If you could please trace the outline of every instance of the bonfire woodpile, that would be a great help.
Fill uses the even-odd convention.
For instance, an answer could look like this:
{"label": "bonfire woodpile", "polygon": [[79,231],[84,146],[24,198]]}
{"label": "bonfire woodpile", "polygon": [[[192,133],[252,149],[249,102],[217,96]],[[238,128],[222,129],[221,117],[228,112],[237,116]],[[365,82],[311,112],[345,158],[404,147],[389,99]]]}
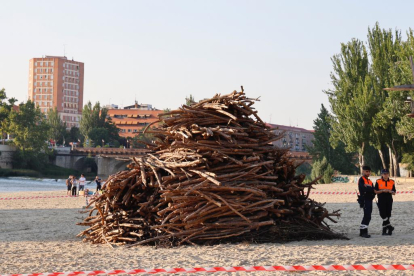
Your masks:
{"label": "bonfire woodpile", "polygon": [[160,118],[161,126],[150,130],[157,139],[147,147],[152,151],[145,156],[133,158],[128,170],[111,175],[104,186],[104,193],[91,202],[89,214],[84,221],[77,224],[89,227],[77,236],[84,236],[84,241],[96,243],[141,245],[145,244],[171,246],[186,244],[209,244],[246,241],[257,242],[274,242],[291,240],[344,238],[342,235],[332,232],[325,220],[336,222],[333,217],[339,217],[338,211],[329,212],[323,205],[309,198],[309,193],[315,181],[303,185],[305,175],[295,175],[295,169],[299,165],[289,158],[287,150],[276,148],[271,142],[281,138],[283,134],[278,136],[261,120],[252,106],[256,100],[245,97],[244,92],[234,92],[225,96],[217,95],[210,99],[163,114]]}

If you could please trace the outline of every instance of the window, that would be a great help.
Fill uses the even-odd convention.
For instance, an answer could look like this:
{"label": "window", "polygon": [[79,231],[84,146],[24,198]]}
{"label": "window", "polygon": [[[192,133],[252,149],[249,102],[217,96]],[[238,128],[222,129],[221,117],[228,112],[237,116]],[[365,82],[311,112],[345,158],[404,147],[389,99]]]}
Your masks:
{"label": "window", "polygon": [[40,62],[40,66],[43,66],[43,62]]}
{"label": "window", "polygon": [[37,62],[35,62],[35,66],[37,66]]}
{"label": "window", "polygon": [[131,132],[131,129],[128,129],[128,132]]}

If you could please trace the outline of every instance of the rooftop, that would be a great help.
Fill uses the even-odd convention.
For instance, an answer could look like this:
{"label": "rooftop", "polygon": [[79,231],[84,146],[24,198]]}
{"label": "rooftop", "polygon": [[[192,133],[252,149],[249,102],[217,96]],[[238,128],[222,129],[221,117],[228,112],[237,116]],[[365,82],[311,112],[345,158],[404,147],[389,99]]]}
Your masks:
{"label": "rooftop", "polygon": [[309,130],[302,128],[289,126],[274,124],[266,123],[266,126],[273,128],[276,128],[281,130],[292,131],[306,132],[310,132],[312,133],[315,131],[313,130]]}

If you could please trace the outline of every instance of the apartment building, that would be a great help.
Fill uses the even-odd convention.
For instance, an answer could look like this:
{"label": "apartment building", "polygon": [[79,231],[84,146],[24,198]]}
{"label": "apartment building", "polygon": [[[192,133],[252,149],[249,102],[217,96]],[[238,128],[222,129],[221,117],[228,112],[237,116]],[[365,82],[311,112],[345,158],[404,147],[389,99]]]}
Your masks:
{"label": "apartment building", "polygon": [[[151,105],[147,104],[138,104],[137,102],[133,105],[127,106],[122,109],[114,108],[108,109],[108,115],[113,123],[120,129],[119,135],[122,137],[133,137],[137,135],[148,125],[158,120],[158,114],[164,113],[162,112],[164,111],[155,109]],[[115,104],[110,107],[117,107]]]}
{"label": "apartment building", "polygon": [[284,133],[283,137],[278,140],[273,142],[274,145],[280,148],[286,148],[293,152],[307,152],[306,147],[309,146],[313,146],[312,140],[314,139],[313,130],[307,130],[303,128],[287,126],[274,124],[266,124],[269,126],[276,129],[274,130],[275,134],[279,135]]}
{"label": "apartment building", "polygon": [[75,127],[79,127],[79,123],[81,118],[83,103],[84,71],[84,63],[67,59],[67,57],[53,56],[47,56],[40,58],[30,58],[29,67],[28,98],[34,102],[39,107],[43,113],[47,114],[49,110],[56,107],[62,121],[66,122],[67,128]]}

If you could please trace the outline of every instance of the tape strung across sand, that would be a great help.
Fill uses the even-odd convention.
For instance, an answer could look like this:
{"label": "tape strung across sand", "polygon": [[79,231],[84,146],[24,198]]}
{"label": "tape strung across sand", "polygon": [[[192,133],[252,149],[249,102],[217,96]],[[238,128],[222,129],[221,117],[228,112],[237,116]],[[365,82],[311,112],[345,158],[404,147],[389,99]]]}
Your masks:
{"label": "tape strung across sand", "polygon": [[[61,196],[38,196],[22,197],[12,197],[4,198],[0,198],[0,200],[14,200],[31,199],[35,199],[52,198],[58,198],[71,197],[73,196],[63,195]],[[74,198],[76,198],[75,196]]]}
{"label": "tape strung across sand", "polygon": [[5,274],[0,276],[65,276],[88,275],[97,275],[106,274],[110,275],[127,274],[132,274],[149,273],[153,274],[160,273],[186,273],[209,272],[243,272],[266,271],[344,271],[367,270],[414,270],[414,265],[327,265],[325,266],[321,265],[303,266],[298,265],[294,266],[249,266],[227,267],[207,267],[189,268],[143,269],[121,270],[106,270],[88,271],[66,272],[44,273],[20,274]]}
{"label": "tape strung across sand", "polygon": [[[66,195],[61,195],[63,196],[40,196],[20,197],[16,197],[0,198],[0,200],[14,200],[33,199],[54,198],[61,198],[70,197],[77,198],[79,197],[75,197]],[[315,194],[334,195],[354,195],[358,193],[356,192],[320,192],[314,191],[316,192],[312,192],[309,194]],[[414,191],[398,191],[395,193],[400,194],[405,194],[414,193]]]}

